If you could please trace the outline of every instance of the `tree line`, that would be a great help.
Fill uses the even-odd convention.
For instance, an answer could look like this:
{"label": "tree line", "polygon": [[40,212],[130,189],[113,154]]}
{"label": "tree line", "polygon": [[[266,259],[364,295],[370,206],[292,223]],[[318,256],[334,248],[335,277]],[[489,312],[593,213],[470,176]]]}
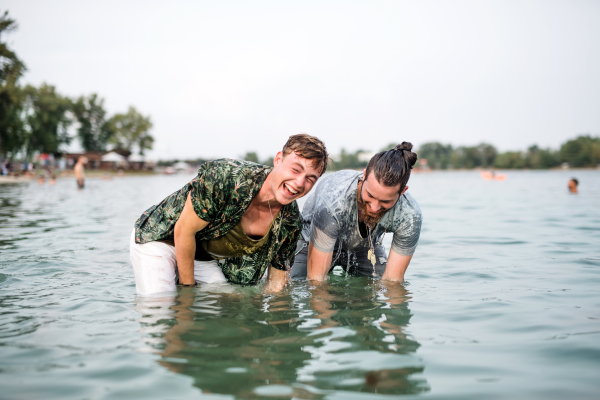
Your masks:
{"label": "tree line", "polygon": [[0,158],[30,160],[36,153],[46,153],[60,155],[65,146],[70,144],[74,138],[71,134],[73,127],[82,148],[86,151],[105,151],[109,149],[120,149],[132,153],[136,148],[141,155],[153,146],[154,139],[149,132],[153,126],[150,117],[143,116],[132,106],[125,112],[108,116],[104,106],[104,100],[96,94],[71,98],[60,94],[54,86],[44,83],[39,88],[31,85],[21,86],[19,80],[27,70],[24,62],[12,51],[4,40],[5,35],[15,31],[18,26],[15,20],[10,18],[7,11],[0,13]]}
{"label": "tree line", "polygon": [[513,169],[545,169],[554,168],[566,163],[571,167],[579,168],[596,167],[600,164],[600,137],[593,137],[589,135],[581,135],[564,143],[556,150],[548,148],[544,149],[534,145],[523,151],[509,151],[500,153],[493,145],[484,143],[474,146],[463,146],[453,147],[452,145],[435,142],[426,143],[419,147],[417,153],[420,159],[426,159],[429,167],[433,169],[467,169],[479,167],[486,168]]}
{"label": "tree line", "polygon": [[[581,135],[564,143],[557,150],[540,148],[536,145],[531,145],[526,151],[509,151],[500,153],[492,144],[484,143],[473,146],[454,146],[437,142],[428,142],[415,149],[420,161],[418,166],[434,169],[461,169],[484,168],[513,169],[548,169],[558,167],[566,163],[571,167],[578,168],[598,167],[600,163],[600,137],[593,137],[589,135]],[[367,166],[368,160],[360,156],[371,152],[361,149],[351,153],[343,149],[327,170],[335,171],[346,169],[361,169]],[[246,160],[259,163],[259,159],[256,152],[247,152],[242,158]],[[379,151],[386,151],[395,147],[397,143],[390,143]],[[272,165],[272,158],[260,162],[266,165]]]}

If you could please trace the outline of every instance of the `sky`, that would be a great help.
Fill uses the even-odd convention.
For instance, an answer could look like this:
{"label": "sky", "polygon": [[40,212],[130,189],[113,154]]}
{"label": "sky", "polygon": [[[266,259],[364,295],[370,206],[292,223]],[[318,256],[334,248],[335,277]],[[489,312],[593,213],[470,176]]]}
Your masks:
{"label": "sky", "polygon": [[456,146],[490,142],[501,151],[522,150],[533,144],[554,148],[582,133],[600,137],[600,1],[592,0],[359,1],[277,1],[141,1],[3,0],[0,7],[19,23],[19,31],[3,37],[29,68],[21,83],[54,85],[61,94],[74,97],[96,93],[103,97],[108,114],[126,112],[131,104],[153,121],[154,149],[148,154],[153,159],[237,157],[254,150],[262,160],[276,154],[290,135],[303,132],[322,138],[331,154],[361,149],[375,152],[390,143],[411,142],[417,147],[433,140]]}

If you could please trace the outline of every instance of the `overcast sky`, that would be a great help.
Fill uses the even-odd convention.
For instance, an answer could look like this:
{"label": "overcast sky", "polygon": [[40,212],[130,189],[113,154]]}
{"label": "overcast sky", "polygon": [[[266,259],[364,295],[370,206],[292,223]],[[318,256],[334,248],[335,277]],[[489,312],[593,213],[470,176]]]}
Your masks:
{"label": "overcast sky", "polygon": [[343,148],[377,150],[391,142],[411,141],[417,146],[430,141],[472,146],[485,140],[502,150],[522,150],[532,144],[556,148],[564,141],[581,133],[600,135],[600,0],[431,1],[278,1],[50,1],[4,0],[1,5],[19,24],[18,32],[4,37],[29,68],[22,83],[55,85],[60,93],[70,96],[99,93],[109,113],[125,112],[130,104],[153,120],[155,143],[152,158],[238,157],[248,151],[256,151],[262,159],[275,154],[291,134],[305,132],[323,139],[332,154]]}

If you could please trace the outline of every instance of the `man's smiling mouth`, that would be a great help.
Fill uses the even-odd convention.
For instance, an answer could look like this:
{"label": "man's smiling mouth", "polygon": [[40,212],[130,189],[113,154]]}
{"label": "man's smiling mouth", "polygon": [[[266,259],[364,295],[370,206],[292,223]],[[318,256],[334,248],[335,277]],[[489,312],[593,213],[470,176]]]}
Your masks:
{"label": "man's smiling mouth", "polygon": [[285,183],[284,182],[284,186],[292,195],[296,195],[300,192],[298,190],[294,190],[292,187]]}

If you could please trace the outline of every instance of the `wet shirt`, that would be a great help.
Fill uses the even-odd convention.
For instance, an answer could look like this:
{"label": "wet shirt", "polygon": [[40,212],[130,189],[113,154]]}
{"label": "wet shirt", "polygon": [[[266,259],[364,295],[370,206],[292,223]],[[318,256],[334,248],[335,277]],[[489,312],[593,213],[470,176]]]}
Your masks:
{"label": "wet shirt", "polygon": [[[360,235],[358,220],[357,195],[357,185],[363,172],[343,170],[321,178],[317,186],[308,197],[302,211],[304,223],[303,230],[303,238],[310,238],[311,243],[319,250],[325,252],[330,252],[335,249],[351,252],[370,249],[369,240]],[[374,248],[380,245],[386,232],[393,233],[392,249],[399,255],[411,255],[415,252],[419,239],[422,221],[421,211],[417,203],[409,194],[405,193],[401,196],[394,206],[384,214],[371,234],[371,244]]]}
{"label": "wet shirt", "polygon": [[[199,218],[210,223],[204,229],[196,233],[197,248],[204,241],[208,241],[224,236],[238,224],[253,199],[258,193],[272,168],[245,161],[226,159],[209,161],[201,166],[196,177],[182,188],[164,199],[160,204],[151,207],[142,214],[135,224],[135,239],[138,244],[154,241],[173,241],[175,224],[179,218],[189,193],[194,210]],[[241,284],[256,284],[263,275],[268,265],[281,270],[286,270],[293,264],[294,250],[302,228],[302,222],[296,201],[282,207],[271,228],[265,245],[258,252],[219,260],[219,264],[229,282]]]}
{"label": "wet shirt", "polygon": [[256,239],[248,236],[243,230],[241,221],[229,231],[225,235],[212,240],[204,240],[201,244],[201,248],[206,255],[212,259],[221,259],[244,255],[249,255],[257,252],[266,244],[272,225],[269,228],[269,232],[262,237]]}

